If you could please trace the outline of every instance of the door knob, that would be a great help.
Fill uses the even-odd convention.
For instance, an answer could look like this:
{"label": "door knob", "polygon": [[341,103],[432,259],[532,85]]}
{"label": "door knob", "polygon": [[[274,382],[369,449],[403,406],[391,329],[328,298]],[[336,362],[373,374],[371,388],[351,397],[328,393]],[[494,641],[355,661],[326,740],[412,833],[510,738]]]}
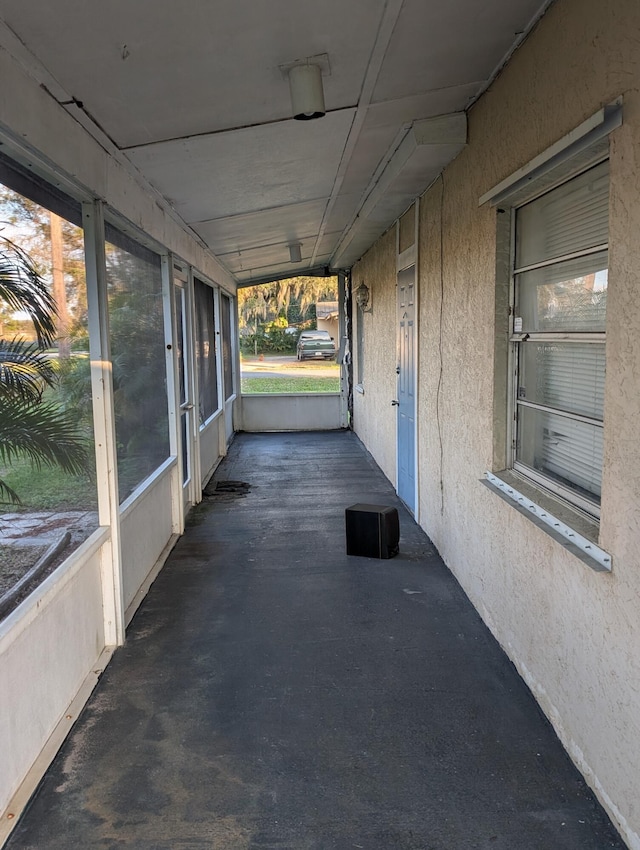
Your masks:
{"label": "door knob", "polygon": [[397,400],[392,400],[391,403],[392,406],[399,406],[400,402]]}

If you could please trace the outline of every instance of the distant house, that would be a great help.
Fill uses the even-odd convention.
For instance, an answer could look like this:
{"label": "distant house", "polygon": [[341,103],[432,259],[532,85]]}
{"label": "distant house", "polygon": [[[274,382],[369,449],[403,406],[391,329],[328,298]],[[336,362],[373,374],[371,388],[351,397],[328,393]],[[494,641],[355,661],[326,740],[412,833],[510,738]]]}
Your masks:
{"label": "distant house", "polygon": [[327,330],[334,339],[338,339],[339,315],[338,301],[325,301],[316,303],[317,328],[320,330]]}

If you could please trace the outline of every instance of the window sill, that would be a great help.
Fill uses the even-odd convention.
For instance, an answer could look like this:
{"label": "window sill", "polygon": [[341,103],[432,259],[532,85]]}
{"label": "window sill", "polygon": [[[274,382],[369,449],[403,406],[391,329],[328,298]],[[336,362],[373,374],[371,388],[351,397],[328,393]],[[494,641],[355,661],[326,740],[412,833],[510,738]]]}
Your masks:
{"label": "window sill", "polygon": [[612,557],[597,545],[598,524],[540,489],[533,486],[509,470],[503,470],[498,476],[487,471],[482,483],[514,507],[542,530],[595,571],[610,572],[612,568]]}

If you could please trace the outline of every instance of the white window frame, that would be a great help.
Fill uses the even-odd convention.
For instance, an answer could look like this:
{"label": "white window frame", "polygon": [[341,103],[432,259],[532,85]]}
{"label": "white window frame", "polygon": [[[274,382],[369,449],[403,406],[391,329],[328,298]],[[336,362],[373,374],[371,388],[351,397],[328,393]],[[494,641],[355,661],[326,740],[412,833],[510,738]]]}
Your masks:
{"label": "white window frame", "polygon": [[520,356],[524,342],[548,342],[605,344],[606,332],[583,332],[561,331],[526,333],[519,333],[514,326],[517,296],[518,277],[527,272],[609,250],[609,241],[590,248],[543,260],[537,263],[516,268],[516,222],[518,210],[540,197],[554,190],[609,159],[608,152],[603,151],[590,159],[587,164],[582,164],[549,186],[546,182],[535,192],[535,184],[531,192],[511,206],[511,223],[509,319],[509,366],[508,467],[533,483],[544,488],[596,520],[600,520],[600,502],[584,496],[578,491],[527,465],[518,459],[518,407],[526,407],[554,414],[556,410],[565,418],[586,423],[604,429],[603,421],[591,417],[517,398],[520,381]]}
{"label": "white window frame", "polygon": [[[560,535],[574,550],[577,538],[576,527],[583,529],[588,539],[584,546],[580,543],[575,551],[581,551],[588,563],[596,569],[611,569],[611,557],[596,545],[599,512],[589,500],[585,510],[579,505],[572,490],[569,499],[549,489],[549,481],[532,474],[528,466],[525,474],[514,468],[514,421],[517,386],[517,365],[514,353],[514,314],[513,259],[515,255],[515,215],[512,215],[510,236],[502,244],[509,252],[509,263],[504,263],[499,247],[497,261],[498,287],[502,279],[506,289],[509,278],[511,284],[505,294],[505,309],[509,305],[509,318],[505,348],[496,339],[496,353],[504,351],[504,385],[497,373],[494,419],[498,441],[494,440],[494,472],[486,472],[485,483],[529,516],[556,538]],[[485,192],[479,199],[479,206],[490,204],[500,216],[523,205],[609,157],[609,134],[622,124],[622,97],[604,107],[522,167]],[[524,497],[513,485],[522,480],[522,487],[532,492]],[[554,516],[549,509],[554,503],[559,517]],[[498,227],[498,244],[502,230]],[[499,410],[506,412],[504,420]]]}

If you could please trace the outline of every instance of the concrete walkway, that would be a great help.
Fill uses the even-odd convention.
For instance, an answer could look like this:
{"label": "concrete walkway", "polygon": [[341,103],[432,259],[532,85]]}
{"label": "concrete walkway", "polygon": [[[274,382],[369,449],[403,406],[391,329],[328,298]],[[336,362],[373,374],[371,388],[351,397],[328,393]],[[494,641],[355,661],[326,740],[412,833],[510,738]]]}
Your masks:
{"label": "concrete walkway", "polygon": [[357,502],[398,505],[392,488],[351,433],[239,435],[217,477],[249,483],[248,495],[225,494],[202,503],[130,627],[125,648],[119,650],[9,842],[11,850],[334,850],[598,850],[624,846],[554,735],[528,691],[424,535],[401,508],[401,555],[389,561],[345,556],[344,507]]}
{"label": "concrete walkway", "polygon": [[295,355],[265,355],[263,359],[248,355],[243,355],[241,363],[241,372],[243,377],[331,377],[340,378],[340,366],[333,361],[322,360],[318,361],[309,359],[299,362]]}

